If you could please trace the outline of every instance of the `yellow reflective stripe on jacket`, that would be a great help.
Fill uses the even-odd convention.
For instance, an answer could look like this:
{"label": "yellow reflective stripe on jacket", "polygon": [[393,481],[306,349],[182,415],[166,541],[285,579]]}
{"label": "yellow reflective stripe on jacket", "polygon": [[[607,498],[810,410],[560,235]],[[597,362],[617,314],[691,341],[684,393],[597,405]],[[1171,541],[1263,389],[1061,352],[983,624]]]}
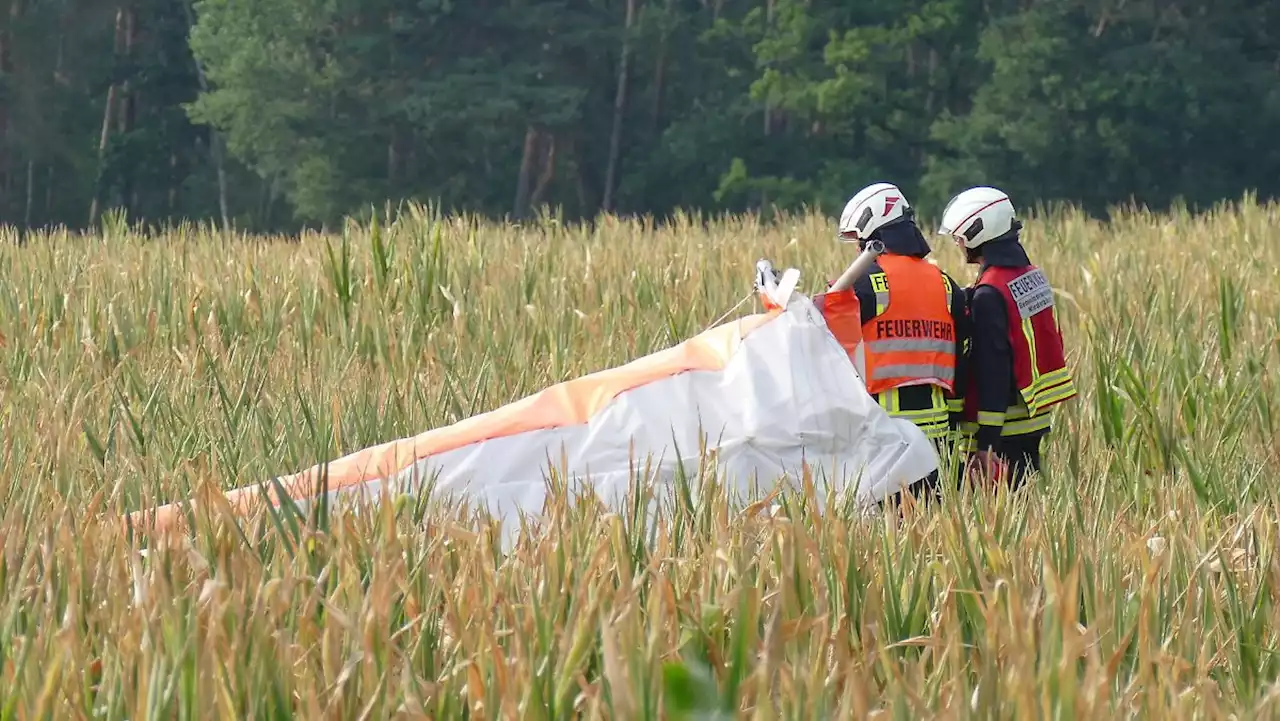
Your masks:
{"label": "yellow reflective stripe on jacket", "polygon": [[1042,390],[1066,382],[1071,382],[1072,378],[1067,368],[1062,368],[1037,376],[1039,382],[1032,384]]}
{"label": "yellow reflective stripe on jacket", "polygon": [[1066,400],[1076,395],[1077,391],[1072,381],[1069,380],[1061,384],[1041,391],[1036,397],[1036,404],[1039,408]]}
{"label": "yellow reflective stripe on jacket", "polygon": [[949,416],[945,408],[941,409],[934,408],[932,409],[914,410],[908,411],[901,410],[888,413],[893,417],[907,420],[917,425],[942,422],[944,423],[949,422]]}
{"label": "yellow reflective stripe on jacket", "polygon": [[[1048,429],[1051,425],[1053,409],[1046,409],[1033,414],[1024,403],[1020,402],[1003,412],[979,411],[977,422],[965,421],[960,424],[961,438],[971,438],[975,436],[980,426],[1001,426],[1001,437],[1024,435]],[[1046,374],[1045,378],[1058,374]]]}
{"label": "yellow reflective stripe on jacket", "polygon": [[1068,370],[1064,368],[1041,375],[1033,371],[1033,384],[1027,388],[1020,390],[1019,394],[1028,407],[1037,411],[1049,405],[1069,399],[1077,394],[1077,390]]}
{"label": "yellow reflective stripe on jacket", "polygon": [[978,414],[977,421],[979,425],[996,426],[1004,425],[1006,418],[1006,412],[980,411]]}
{"label": "yellow reflective stripe on jacket", "polygon": [[[1048,411],[1031,417],[1025,417],[1017,419],[1006,419],[1001,426],[1001,437],[1023,435],[1048,429],[1051,425],[1052,417],[1052,412]],[[963,438],[970,438],[975,437],[979,429],[979,424],[967,421],[960,424],[960,430]]]}
{"label": "yellow reflective stripe on jacket", "polygon": [[943,389],[938,386],[931,386],[931,402],[929,408],[905,410],[901,408],[900,388],[893,388],[877,394],[876,399],[879,405],[892,417],[906,420],[917,426],[931,439],[945,435],[949,429],[949,415],[946,398]]}
{"label": "yellow reflective stripe on jacket", "polygon": [[878,272],[869,276],[876,301],[876,308],[875,315],[880,315],[884,313],[887,308],[889,301],[889,292],[887,282],[887,275],[883,272]]}
{"label": "yellow reflective stripe on jacket", "polygon": [[944,421],[943,422],[930,424],[916,424],[928,439],[933,440],[946,438],[949,434],[950,430],[950,426],[948,422]]}
{"label": "yellow reflective stripe on jacket", "polygon": [[1028,345],[1030,366],[1032,379],[1031,384],[1031,388],[1038,387],[1040,375],[1037,362],[1037,353],[1035,340],[1034,329],[1030,317],[1023,320],[1021,325],[1023,333]]}
{"label": "yellow reflective stripe on jacket", "polygon": [[1045,374],[1039,378],[1039,384],[1034,390],[1034,399],[1035,407],[1039,408],[1072,397],[1076,392],[1076,388],[1068,370],[1064,368]]}
{"label": "yellow reflective stripe on jacket", "polygon": [[1077,394],[1073,380],[1068,369],[1064,367],[1041,375],[1039,368],[1033,327],[1030,319],[1023,319],[1022,330],[1028,346],[1031,375],[1030,385],[1018,391],[1027,407],[1034,413],[1045,407],[1068,399]]}
{"label": "yellow reflective stripe on jacket", "polygon": [[1046,413],[1022,420],[1008,421],[1003,425],[1001,436],[1010,436],[1023,435],[1044,430],[1049,428],[1051,424],[1051,414]]}

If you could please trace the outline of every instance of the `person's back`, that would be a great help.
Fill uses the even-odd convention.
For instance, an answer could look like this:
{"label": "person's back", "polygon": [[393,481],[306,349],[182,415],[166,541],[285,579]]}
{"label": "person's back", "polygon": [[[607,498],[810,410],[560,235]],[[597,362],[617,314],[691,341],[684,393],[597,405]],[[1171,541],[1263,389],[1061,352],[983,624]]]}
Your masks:
{"label": "person's back", "polygon": [[[861,190],[848,202],[841,219],[839,239],[861,245],[878,239],[886,248],[866,274],[855,281],[853,290],[860,303],[862,339],[854,351],[854,363],[869,392],[890,416],[908,420],[920,428],[942,451],[961,410],[966,372],[964,341],[968,334],[964,290],[927,258],[931,250],[913,219],[914,213],[900,191],[889,183],[877,183]],[[924,485],[933,485],[937,477],[930,477]]]}
{"label": "person's back", "polygon": [[919,426],[931,439],[944,439],[950,428],[950,413],[959,411],[960,400],[955,394],[958,369],[965,361],[959,341],[964,323],[964,291],[933,264],[920,257],[887,252],[870,269],[869,275],[856,282],[853,289],[860,303],[863,341],[855,350],[855,363],[868,391],[890,415],[907,419]]}
{"label": "person's back", "polygon": [[1043,271],[1031,262],[1019,240],[1020,225],[1007,193],[981,185],[958,194],[945,209],[939,233],[953,237],[971,263],[981,265],[969,302],[973,338],[970,359],[971,374],[962,405],[962,441],[974,464],[988,476],[1005,475],[1011,487],[1019,487],[1029,472],[1040,472],[1042,440],[1050,432],[1052,408],[1078,395],[1066,360],[1062,335],[1056,319],[1053,290]]}

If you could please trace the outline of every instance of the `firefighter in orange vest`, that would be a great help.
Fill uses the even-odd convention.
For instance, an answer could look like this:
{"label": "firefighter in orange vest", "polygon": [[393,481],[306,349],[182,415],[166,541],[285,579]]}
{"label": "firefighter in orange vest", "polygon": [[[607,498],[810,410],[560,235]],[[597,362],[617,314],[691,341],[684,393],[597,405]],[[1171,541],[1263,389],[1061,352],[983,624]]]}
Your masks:
{"label": "firefighter in orange vest", "polygon": [[1041,471],[1041,444],[1050,429],[1052,408],[1078,395],[1066,361],[1062,335],[1057,320],[1053,291],[1043,270],[1033,265],[1019,239],[1020,224],[1008,195],[992,187],[973,187],[954,197],[944,210],[939,233],[952,237],[965,253],[968,263],[981,265],[968,299],[972,337],[968,366],[972,371],[964,398],[961,431],[962,448],[969,453],[966,475],[985,475],[987,480],[1002,480],[1015,489],[1022,485],[1030,471]]}
{"label": "firefighter in orange vest", "polygon": [[[914,221],[914,211],[898,187],[884,182],[867,186],[854,195],[844,208],[839,225],[839,239],[863,247],[869,240],[879,240],[885,249],[867,273],[855,281],[853,289],[861,307],[862,341],[854,349],[854,363],[869,392],[891,417],[907,419],[922,430],[943,451],[959,419],[964,389],[955,382],[966,377],[964,343],[968,333],[964,290],[927,258],[931,249]],[[913,496],[938,495],[936,472],[907,489]]]}

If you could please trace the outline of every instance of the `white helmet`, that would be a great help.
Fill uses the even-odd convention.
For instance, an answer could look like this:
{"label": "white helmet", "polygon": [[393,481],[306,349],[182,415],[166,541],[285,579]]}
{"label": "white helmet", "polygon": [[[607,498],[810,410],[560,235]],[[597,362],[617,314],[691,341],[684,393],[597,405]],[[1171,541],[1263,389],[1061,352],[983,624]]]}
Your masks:
{"label": "white helmet", "polygon": [[953,236],[956,242],[966,248],[973,249],[1012,230],[1015,222],[1015,210],[1008,195],[1002,191],[992,187],[978,186],[964,191],[953,198],[943,211],[939,234]]}
{"label": "white helmet", "polygon": [[865,187],[854,195],[847,203],[842,213],[839,225],[839,240],[850,242],[866,239],[879,228],[903,218],[911,207],[901,191],[894,184],[880,182]]}

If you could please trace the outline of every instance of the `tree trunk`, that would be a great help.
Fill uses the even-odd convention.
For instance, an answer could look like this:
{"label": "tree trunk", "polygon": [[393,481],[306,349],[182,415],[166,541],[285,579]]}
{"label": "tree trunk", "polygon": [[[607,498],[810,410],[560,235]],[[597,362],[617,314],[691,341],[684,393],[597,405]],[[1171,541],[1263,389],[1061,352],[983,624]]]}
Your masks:
{"label": "tree trunk", "polygon": [[[389,122],[387,148],[387,168],[388,194],[396,193],[395,189],[401,180],[403,133],[398,119],[392,117]],[[385,13],[382,24],[382,31],[389,40],[385,43],[387,70],[386,74],[392,85],[399,85],[399,73],[397,60],[399,55],[399,36],[394,30],[397,20],[395,10],[390,10]]]}
{"label": "tree trunk", "polygon": [[[224,164],[223,142],[220,133],[214,128],[210,126],[210,155],[215,167],[218,185],[219,207],[222,226],[224,230],[230,228],[227,195],[227,181]],[[193,55],[193,60],[201,93],[208,93],[209,89],[206,75],[202,65]],[[183,6],[189,31],[194,27],[195,21],[191,0],[183,0]]]}
{"label": "tree trunk", "polygon": [[[125,136],[132,132],[136,123],[137,107],[137,92],[130,80],[124,80],[121,91],[121,117],[118,131],[121,136]],[[137,207],[137,192],[134,180],[134,164],[130,162],[125,164],[121,174],[123,179],[121,197],[127,215],[132,215]],[[136,35],[137,15],[134,6],[128,6],[125,13],[125,57],[132,58]]]}
{"label": "tree trunk", "polygon": [[271,189],[273,182],[263,178],[261,188],[261,195],[258,202],[256,215],[259,227],[265,226],[269,219],[268,213],[269,213]]}
{"label": "tree trunk", "polygon": [[[763,133],[766,138],[771,135],[773,128],[773,119],[772,108],[767,97],[764,102],[763,121]],[[766,0],[766,34],[772,29],[774,16],[774,0]]]}
{"label": "tree trunk", "polygon": [[417,136],[414,132],[409,131],[406,136],[406,146],[404,157],[402,161],[405,181],[411,183],[416,181],[418,177],[417,168]]}
{"label": "tree trunk", "polygon": [[526,128],[523,150],[522,159],[517,180],[517,186],[513,210],[513,218],[518,219],[523,218],[529,200],[530,188],[530,177],[537,147],[538,131],[531,125]]}
{"label": "tree trunk", "polygon": [[651,116],[651,134],[656,137],[660,128],[664,97],[667,65],[667,53],[668,39],[664,30],[660,45],[655,69],[653,102]]}
{"label": "tree trunk", "polygon": [[30,228],[32,223],[32,216],[34,193],[34,161],[29,159],[27,164],[26,185],[26,194],[24,216],[24,227]]}
{"label": "tree trunk", "polygon": [[586,215],[588,206],[586,197],[585,186],[582,174],[581,161],[578,150],[579,144],[575,136],[570,136],[566,143],[565,154],[568,160],[568,170],[572,179],[578,203],[578,213],[581,217]]}
{"label": "tree trunk", "polygon": [[223,230],[230,229],[227,191],[227,181],[224,164],[224,158],[223,141],[220,133],[211,128],[210,132],[211,140],[211,152],[217,176],[219,207]]}
{"label": "tree trunk", "polygon": [[68,21],[67,17],[68,13],[65,11],[59,15],[59,30],[56,49],[54,76],[54,82],[59,85],[66,87],[70,85],[69,81],[64,71],[65,62],[66,38],[65,28]]}
{"label": "tree trunk", "polygon": [[555,174],[557,147],[555,135],[546,135],[547,149],[542,164],[542,169],[529,201],[530,207],[536,207],[540,205],[546,190],[554,178]]}
{"label": "tree trunk", "polygon": [[938,52],[935,48],[930,48],[928,56],[928,91],[925,104],[926,114],[932,117],[935,101],[937,84],[936,80],[939,57]]}
{"label": "tree trunk", "polygon": [[[106,148],[109,141],[112,123],[115,113],[117,94],[117,84],[113,82],[109,87],[103,117],[98,149],[98,166],[100,175],[105,161]],[[116,12],[115,31],[114,55],[118,57],[123,46],[124,12],[123,7],[118,7]],[[89,217],[89,224],[93,226],[97,221],[101,197],[101,187],[95,189],[92,200]]]}
{"label": "tree trunk", "polygon": [[167,200],[167,205],[168,213],[171,217],[175,214],[178,200],[178,157],[176,152],[171,152],[169,165],[170,169],[169,184],[169,188]]}
{"label": "tree trunk", "polygon": [[394,186],[397,181],[399,160],[396,145],[396,131],[393,126],[387,144],[387,177],[389,186]]}
{"label": "tree trunk", "polygon": [[271,227],[274,223],[274,215],[276,203],[278,195],[278,176],[273,176],[269,183],[265,184],[265,204],[262,216],[262,227]]}
{"label": "tree trunk", "polygon": [[[11,208],[10,193],[16,183],[14,163],[17,159],[11,156],[12,130],[12,120],[8,103],[2,103],[0,107],[0,216]],[[13,66],[13,28],[24,15],[25,9],[22,0],[10,0],[8,23],[0,31],[0,77],[16,78],[18,69]],[[23,154],[30,155],[35,151],[29,150]]]}
{"label": "tree trunk", "polygon": [[626,108],[631,41],[631,33],[636,7],[636,0],[627,0],[624,29],[624,35],[621,49],[618,79],[614,105],[613,125],[610,140],[609,154],[605,180],[602,208],[605,212],[612,212],[614,208],[614,198],[619,168],[621,137]]}
{"label": "tree trunk", "polygon": [[[0,213],[4,212],[8,200],[6,189],[10,163],[8,149],[9,123],[9,103],[2,103],[0,107]],[[12,77],[10,40],[9,29],[0,29],[0,77]],[[17,11],[17,0],[12,1],[10,11],[11,16]]]}

